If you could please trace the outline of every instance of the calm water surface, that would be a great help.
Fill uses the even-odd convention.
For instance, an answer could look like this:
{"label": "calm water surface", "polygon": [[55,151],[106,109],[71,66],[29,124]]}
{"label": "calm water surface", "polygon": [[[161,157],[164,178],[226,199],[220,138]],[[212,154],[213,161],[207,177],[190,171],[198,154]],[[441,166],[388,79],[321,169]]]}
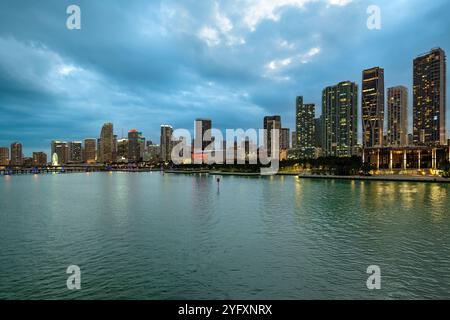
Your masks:
{"label": "calm water surface", "polygon": [[[219,191],[214,176],[190,176],[153,173],[128,174],[124,173],[77,174],[0,177],[0,299],[292,299],[357,299],[450,298],[450,186],[435,184],[301,180],[294,177],[257,178],[223,177]],[[69,291],[66,287],[68,265],[80,265],[82,274],[82,291]],[[380,265],[382,272],[382,290],[373,292],[366,287],[368,265]]]}

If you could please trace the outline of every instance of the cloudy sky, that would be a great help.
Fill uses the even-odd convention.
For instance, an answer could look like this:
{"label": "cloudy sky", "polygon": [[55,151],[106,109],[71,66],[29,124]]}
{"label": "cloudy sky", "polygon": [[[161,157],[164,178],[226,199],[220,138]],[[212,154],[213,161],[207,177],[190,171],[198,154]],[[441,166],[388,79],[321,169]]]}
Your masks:
{"label": "cloudy sky", "polygon": [[[170,124],[177,128],[191,128],[196,117],[211,117],[216,128],[261,128],[264,115],[281,114],[284,127],[294,127],[295,96],[303,95],[306,102],[316,103],[320,114],[321,90],[326,86],[345,80],[356,81],[360,86],[362,69],[380,65],[385,68],[386,86],[401,85],[412,86],[412,60],[416,56],[438,46],[450,53],[450,0],[440,0],[176,0],[47,0],[43,1],[1,0],[0,5],[0,145],[7,145],[16,140],[23,142],[27,155],[36,150],[48,151],[52,139],[75,140],[98,136],[103,122],[113,122],[118,136],[132,128],[140,129],[148,139],[158,141],[160,124]],[[381,8],[382,30],[369,30],[366,25],[368,5],[377,5]],[[81,7],[81,30],[68,30],[66,9],[71,3]]]}

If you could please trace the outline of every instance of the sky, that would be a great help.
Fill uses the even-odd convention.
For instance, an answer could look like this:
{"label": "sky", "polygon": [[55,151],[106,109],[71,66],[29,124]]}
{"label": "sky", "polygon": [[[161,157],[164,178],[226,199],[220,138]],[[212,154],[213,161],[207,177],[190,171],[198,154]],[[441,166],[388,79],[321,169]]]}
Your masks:
{"label": "sky", "polygon": [[[434,47],[441,47],[450,55],[450,1],[446,0],[194,0],[107,0],[44,0],[40,1],[2,0],[0,4],[0,146],[8,146],[15,141],[22,141],[27,157],[34,151],[48,151],[52,140],[80,140],[99,137],[102,124],[111,121],[119,138],[130,129],[141,130],[148,140],[159,142],[160,124],[169,124],[176,128],[192,129],[195,118],[210,118],[217,129],[261,128],[266,115],[281,115],[283,127],[295,128],[295,96],[303,95],[305,102],[317,104],[317,115],[321,114],[321,93],[324,87],[346,80],[357,82],[360,88],[362,70],[378,65],[385,69],[385,87],[404,85],[412,90],[412,59]],[[74,4],[81,8],[81,30],[70,30],[66,27],[67,7]],[[381,11],[381,30],[370,30],[367,26],[369,5],[377,5]],[[450,124],[450,112],[447,112],[447,129]],[[412,118],[412,97],[409,113]]]}

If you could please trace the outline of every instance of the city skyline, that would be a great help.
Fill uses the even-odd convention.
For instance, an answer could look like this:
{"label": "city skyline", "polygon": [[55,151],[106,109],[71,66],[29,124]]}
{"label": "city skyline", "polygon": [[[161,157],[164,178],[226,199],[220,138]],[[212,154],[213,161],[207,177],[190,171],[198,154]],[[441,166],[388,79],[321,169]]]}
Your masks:
{"label": "city skyline", "polygon": [[[324,88],[322,92],[322,114],[317,116],[315,103],[305,103],[303,95],[295,98],[295,134],[289,142],[291,128],[283,128],[281,115],[264,116],[263,127],[266,131],[264,140],[256,142],[271,151],[271,129],[278,129],[280,136],[279,147],[287,152],[291,143],[298,152],[297,158],[310,158],[324,156],[348,157],[359,153],[354,147],[370,148],[388,146],[396,147],[410,145],[447,146],[446,127],[446,118],[438,116],[446,113],[446,52],[440,48],[434,48],[414,59],[413,78],[414,82],[413,93],[414,106],[410,107],[408,103],[408,88],[401,85],[385,89],[384,68],[378,67],[363,70],[361,85],[361,104],[358,111],[358,83],[346,81]],[[103,124],[97,143],[96,163],[108,163],[127,160],[133,162],[144,161],[144,154],[147,150],[146,139],[142,132],[132,129],[128,130],[128,139],[125,139],[123,131],[120,141],[114,131],[114,123],[107,122]],[[81,141],[66,141],[52,140],[50,156],[52,164],[91,162],[92,158],[82,156],[83,145]],[[218,128],[212,126],[212,119],[196,118],[194,122],[194,140],[186,142],[203,152],[212,141],[209,130]],[[177,143],[167,135],[173,133],[173,127],[169,125],[161,125],[160,144],[160,153],[164,161],[169,160],[170,149]],[[32,158],[35,163],[40,163],[42,158],[36,153],[46,155],[46,152],[33,150],[33,157],[28,157],[23,151],[23,145],[19,140],[11,143],[11,164],[17,164],[17,149],[14,155],[13,150],[19,148],[23,158]],[[414,126],[413,131],[408,130],[408,109],[412,109]],[[126,141],[126,156],[120,154],[119,143]],[[417,124],[422,124],[421,141],[417,141]],[[410,135],[414,137],[413,143],[406,138]],[[7,147],[3,147],[2,154],[7,154]],[[7,159],[2,155],[2,163]],[[84,138],[85,142],[94,139]],[[357,119],[363,122],[359,126]],[[363,137],[358,141],[358,135]],[[285,154],[282,158],[289,156]]]}
{"label": "city skyline", "polygon": [[[128,131],[130,122],[150,140],[158,141],[160,124],[169,122],[176,128],[190,128],[193,119],[199,116],[214,119],[218,129],[259,127],[263,116],[280,114],[285,127],[293,129],[296,121],[292,116],[292,100],[301,94],[317,106],[316,115],[321,115],[321,89],[346,80],[360,84],[360,71],[377,65],[385,69],[386,88],[401,85],[409,88],[409,132],[412,124],[412,61],[420,54],[438,46],[449,52],[449,41],[443,31],[450,27],[445,14],[450,11],[448,1],[436,1],[426,6],[418,0],[405,4],[378,1],[382,12],[382,29],[373,31],[366,28],[367,4],[362,1],[346,1],[344,5],[330,5],[329,1],[305,2],[301,8],[291,2],[271,8],[277,20],[264,15],[248,21],[253,7],[244,6],[239,14],[225,2],[176,4],[172,1],[163,1],[153,4],[137,1],[127,5],[127,17],[117,16],[124,8],[117,2],[111,2],[107,8],[82,2],[83,30],[70,32],[64,26],[66,3],[31,4],[28,12],[20,12],[29,23],[20,25],[9,17],[10,13],[20,10],[20,6],[6,1],[2,13],[0,37],[1,59],[0,98],[0,146],[18,140],[23,142],[26,155],[35,150],[47,150],[52,139],[79,140],[85,137],[97,137],[99,128],[107,121],[114,123],[117,132]],[[222,32],[218,21],[229,21],[232,30]],[[177,12],[186,12],[189,21],[180,18]],[[47,18],[48,24],[41,24],[37,17]],[[186,34],[178,30],[183,24],[187,24],[183,30],[191,30]],[[268,46],[275,49],[269,54],[262,50]],[[181,55],[176,52],[180,45],[186,48]],[[26,57],[26,63],[18,63],[17,57]],[[335,23],[339,20],[346,21],[345,25]],[[118,22],[111,27],[111,18]],[[431,15],[434,23],[428,26]],[[385,43],[382,49],[377,43]],[[345,37],[351,31],[352,37]]]}

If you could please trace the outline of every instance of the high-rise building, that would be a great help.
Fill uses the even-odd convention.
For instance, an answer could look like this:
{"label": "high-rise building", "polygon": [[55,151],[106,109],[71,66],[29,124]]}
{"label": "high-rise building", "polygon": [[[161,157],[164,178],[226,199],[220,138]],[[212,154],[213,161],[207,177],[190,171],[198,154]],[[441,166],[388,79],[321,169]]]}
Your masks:
{"label": "high-rise building", "polygon": [[387,136],[388,144],[392,146],[404,146],[408,144],[407,138],[408,122],[408,116],[407,112],[408,104],[408,89],[403,86],[398,86],[396,87],[388,88],[387,107],[388,119]]}
{"label": "high-rise building", "polygon": [[161,153],[160,151],[162,161],[167,162],[171,161],[172,143],[171,139],[172,139],[173,130],[172,126],[166,125],[162,125],[161,128],[161,132],[160,143]]}
{"label": "high-rise building", "polygon": [[5,147],[0,147],[0,166],[8,166],[9,164],[10,159],[9,158],[9,148]]}
{"label": "high-rise building", "polygon": [[297,133],[298,132],[294,131],[293,130],[291,139],[292,143],[292,149],[296,149],[297,147]]}
{"label": "high-rise building", "polygon": [[445,145],[446,141],[446,56],[444,50],[438,48],[432,50],[428,53],[418,57],[414,60],[413,83],[413,127],[414,143],[417,145],[425,145],[432,146]]}
{"label": "high-rise building", "polygon": [[144,157],[144,161],[156,161],[160,159],[160,154],[161,150],[160,145],[156,145],[149,141],[151,143],[147,145],[146,151]]}
{"label": "high-rise building", "polygon": [[31,157],[24,157],[23,160],[22,165],[25,167],[29,168],[33,166],[34,165],[33,162],[33,158]]}
{"label": "high-rise building", "polygon": [[51,146],[52,161],[53,165],[63,165],[68,163],[69,154],[69,150],[67,142],[59,141],[54,140],[56,141],[52,141]]}
{"label": "high-rise building", "polygon": [[17,142],[11,144],[11,155],[10,164],[14,166],[18,166],[23,165],[23,148],[21,143]]}
{"label": "high-rise building", "polygon": [[82,142],[80,141],[71,141],[73,142],[68,142],[68,163],[81,163],[83,162],[82,157]]}
{"label": "high-rise building", "polygon": [[113,162],[117,161],[118,144],[118,139],[117,135],[114,135],[113,140],[113,157],[112,155]]}
{"label": "high-rise building", "polygon": [[43,152],[33,152],[33,165],[36,166],[43,166],[47,165],[47,154]]}
{"label": "high-rise building", "polygon": [[96,159],[96,162],[101,162],[101,138],[98,138],[97,141]]}
{"label": "high-rise building", "polygon": [[278,130],[278,145],[281,150],[281,131],[282,127],[281,122],[281,116],[276,115],[274,116],[268,116],[264,118],[264,145],[267,151],[268,158],[272,156],[272,138],[273,130]]}
{"label": "high-rise building", "polygon": [[357,124],[358,122],[358,88],[357,84],[349,81],[345,81],[333,86],[328,87],[323,90],[322,97],[322,108],[323,112],[322,125],[322,130],[323,134],[322,141],[325,155],[339,157],[351,157],[353,148],[357,144],[358,128]]}
{"label": "high-rise building", "polygon": [[315,155],[315,128],[314,130],[315,122],[314,124],[315,116],[315,104],[303,104],[303,97],[299,96],[296,100],[296,122],[297,142],[297,146],[298,154],[300,158],[313,158]]}
{"label": "high-rise building", "polygon": [[197,153],[203,153],[211,143],[212,141],[212,132],[211,134],[212,126],[212,121],[208,119],[196,119],[195,122],[195,129],[194,152]]}
{"label": "high-rise building", "polygon": [[408,146],[410,146],[414,145],[414,138],[413,134],[409,133],[408,135],[407,142]]}
{"label": "high-rise building", "polygon": [[146,148],[146,139],[141,133],[140,142],[139,140],[140,146],[140,155],[139,153],[140,157],[141,162],[144,158],[144,156]]}
{"label": "high-rise building", "polygon": [[323,125],[324,119],[323,115],[313,121],[315,122],[315,125],[314,129],[315,139],[315,147],[323,149],[323,140],[324,134]]}
{"label": "high-rise building", "polygon": [[363,147],[367,148],[379,146],[383,146],[384,124],[385,95],[384,90],[384,69],[379,67],[375,67],[363,71],[362,88],[362,119],[363,141]]}
{"label": "high-rise building", "polygon": [[290,149],[290,137],[291,139],[290,133],[290,129],[288,128],[282,128],[281,131],[281,138],[280,149],[282,150],[286,150]]}
{"label": "high-rise building", "polygon": [[139,162],[143,160],[143,156],[145,149],[145,139],[142,134],[142,132],[140,132],[134,129],[133,129],[128,132],[128,161],[133,162]]}
{"label": "high-rise building", "polygon": [[96,139],[85,139],[84,142],[84,149],[83,154],[84,162],[88,164],[94,164],[96,161],[97,152],[96,149]]}
{"label": "high-rise building", "polygon": [[100,142],[99,151],[100,149],[99,155],[100,153],[100,162],[103,163],[110,163],[114,161],[114,141],[113,124],[111,123],[107,123],[105,124],[104,124],[101,131]]}
{"label": "high-rise building", "polygon": [[129,151],[129,140],[127,139],[119,139],[117,142],[117,161],[120,162],[126,162],[128,161]]}

